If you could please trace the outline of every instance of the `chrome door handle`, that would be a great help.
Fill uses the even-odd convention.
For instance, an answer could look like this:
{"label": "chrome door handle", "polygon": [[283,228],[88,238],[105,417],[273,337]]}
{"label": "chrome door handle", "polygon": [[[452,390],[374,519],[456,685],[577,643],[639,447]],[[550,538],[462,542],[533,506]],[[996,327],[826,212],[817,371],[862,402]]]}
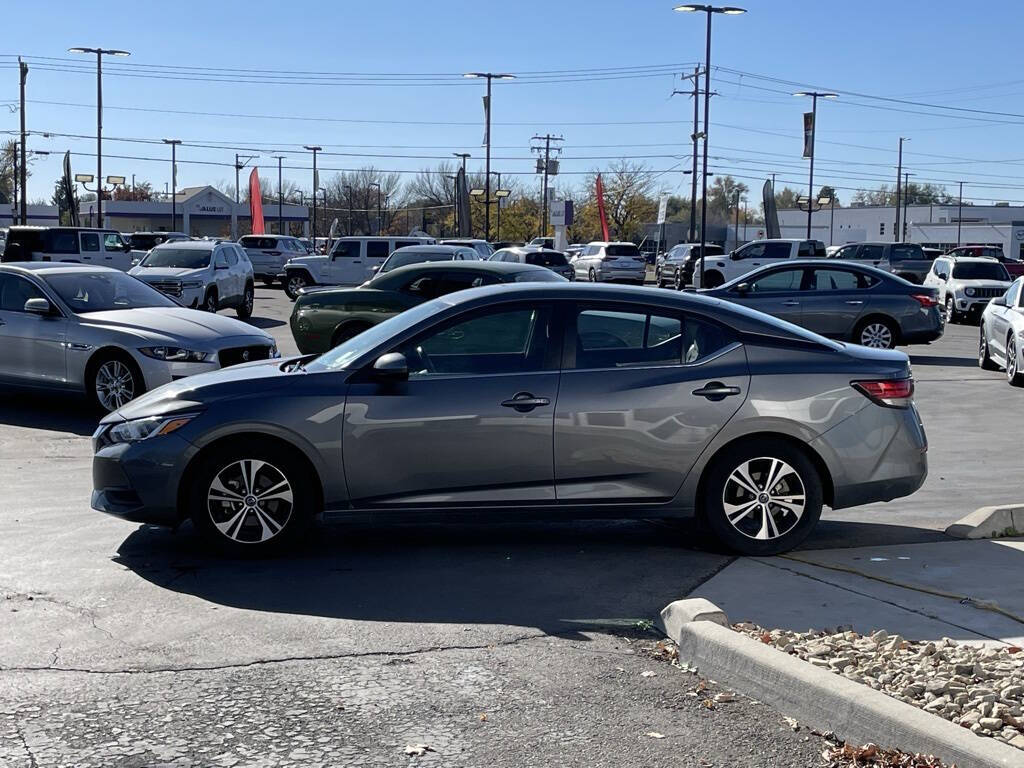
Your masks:
{"label": "chrome door handle", "polygon": [[789,301],[783,302],[783,306],[799,306],[799,302],[794,300]]}
{"label": "chrome door handle", "polygon": [[528,412],[540,406],[546,406],[550,404],[550,399],[541,397],[534,397],[530,392],[520,392],[515,394],[512,398],[504,401],[500,404],[504,407],[512,408],[518,412]]}
{"label": "chrome door handle", "polygon": [[740,388],[733,386],[727,386],[719,382],[710,382],[703,387],[692,391],[692,395],[704,397],[712,401],[719,401],[726,397],[740,394]]}
{"label": "chrome door handle", "polygon": [[860,300],[847,300],[845,303],[848,305],[862,305],[864,301]]}

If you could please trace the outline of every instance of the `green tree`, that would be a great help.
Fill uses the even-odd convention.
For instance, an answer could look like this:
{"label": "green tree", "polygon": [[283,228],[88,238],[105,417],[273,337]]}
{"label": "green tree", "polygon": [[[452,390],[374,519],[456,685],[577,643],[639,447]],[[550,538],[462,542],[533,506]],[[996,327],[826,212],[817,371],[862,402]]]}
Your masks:
{"label": "green tree", "polygon": [[708,218],[710,222],[727,223],[731,220],[730,214],[736,204],[749,190],[746,184],[736,181],[732,176],[715,176],[712,187],[709,191],[708,206]]}
{"label": "green tree", "polygon": [[[71,224],[71,210],[68,206],[64,192],[63,176],[54,181],[54,188],[49,202],[58,208],[60,224],[67,226]],[[77,185],[72,187],[73,205],[77,208],[81,201],[79,198]]]}

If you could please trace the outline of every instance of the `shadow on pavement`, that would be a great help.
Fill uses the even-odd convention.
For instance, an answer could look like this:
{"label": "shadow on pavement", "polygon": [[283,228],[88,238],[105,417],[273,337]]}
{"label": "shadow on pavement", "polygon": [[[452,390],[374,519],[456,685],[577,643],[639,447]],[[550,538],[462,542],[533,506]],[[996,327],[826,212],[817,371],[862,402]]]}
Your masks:
{"label": "shadow on pavement", "polygon": [[945,366],[954,367],[963,367],[978,368],[978,363],[976,358],[943,356],[910,355],[911,365]]}
{"label": "shadow on pavement", "polygon": [[252,316],[247,322],[251,325],[263,329],[273,328],[286,325],[285,321],[277,320],[272,318]]}
{"label": "shadow on pavement", "polygon": [[893,544],[898,545],[950,541],[950,537],[941,531],[923,528],[866,522],[822,519],[808,538],[800,545],[799,550],[827,549],[843,549],[855,547],[888,545]]}
{"label": "shadow on pavement", "polygon": [[[713,547],[693,522],[604,522],[460,526],[319,527],[298,551],[278,559],[254,560],[227,559],[206,549],[188,524],[177,533],[142,526],[121,543],[115,561],[161,588],[198,597],[211,603],[250,610],[371,621],[519,625],[563,634],[570,629],[629,627],[637,620],[653,620],[665,605],[688,594],[735,559]],[[817,549],[827,541],[890,542],[913,534],[893,526],[873,526],[870,534],[848,523],[828,523],[825,537],[809,543]]]}
{"label": "shadow on pavement", "polygon": [[79,394],[56,391],[24,391],[0,387],[0,424],[88,436],[94,432],[100,417],[86,398]]}

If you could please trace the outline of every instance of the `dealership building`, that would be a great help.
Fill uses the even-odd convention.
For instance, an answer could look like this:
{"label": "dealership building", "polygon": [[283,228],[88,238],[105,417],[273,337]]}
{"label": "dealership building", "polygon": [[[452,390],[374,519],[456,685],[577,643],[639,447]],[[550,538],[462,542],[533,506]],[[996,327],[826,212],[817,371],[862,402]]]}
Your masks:
{"label": "dealership building", "polygon": [[[252,226],[248,201],[238,203],[212,186],[184,188],[176,193],[174,206],[176,217],[172,223],[172,203],[170,199],[145,201],[127,201],[105,200],[103,204],[103,222],[98,221],[95,201],[82,202],[79,209],[82,226],[100,226],[126,233],[141,231],[180,231],[196,237],[218,237],[235,239],[251,232]],[[309,236],[309,206],[284,203],[280,211],[284,232],[299,236]],[[265,228],[268,233],[278,233],[279,209],[276,201],[266,201],[263,206]]]}
{"label": "dealership building", "polygon": [[[59,224],[59,211],[57,206],[29,204],[26,208],[27,225],[36,226],[55,226]],[[20,208],[9,204],[0,204],[0,227],[4,228],[21,223]]]}
{"label": "dealership building", "polygon": [[[1007,204],[979,205],[964,204],[961,215],[958,205],[953,204],[908,205],[906,209],[906,220],[903,225],[905,241],[947,250],[956,246],[974,244],[1000,246],[1007,257],[1024,260],[1024,206],[1012,206]],[[828,245],[867,241],[894,241],[896,234],[896,208],[892,206],[852,206],[833,209],[827,207],[812,214],[811,236]],[[806,236],[807,212],[795,208],[778,211],[782,237],[799,238]]]}

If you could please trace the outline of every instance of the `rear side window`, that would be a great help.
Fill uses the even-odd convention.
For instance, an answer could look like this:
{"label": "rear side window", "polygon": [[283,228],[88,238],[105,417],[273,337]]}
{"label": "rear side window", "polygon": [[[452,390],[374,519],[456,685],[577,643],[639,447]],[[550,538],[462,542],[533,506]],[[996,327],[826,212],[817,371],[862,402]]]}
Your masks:
{"label": "rear side window", "polygon": [[366,254],[367,258],[387,258],[389,254],[389,245],[388,241],[367,241],[366,246]]}
{"label": "rear side window", "polygon": [[79,252],[77,233],[73,231],[49,231],[44,238],[44,250],[49,253],[66,254],[74,254]]}
{"label": "rear side window", "polygon": [[863,274],[855,271],[834,269],[817,269],[812,272],[811,289],[818,291],[834,291],[865,290],[879,283],[879,277]]}
{"label": "rear side window", "polygon": [[862,245],[859,250],[857,256],[858,259],[873,260],[881,260],[884,255],[884,246],[880,245]]}
{"label": "rear side window", "polygon": [[586,308],[579,311],[576,321],[576,356],[575,369],[597,369],[688,364],[698,362],[724,347],[728,342],[728,335],[719,327],[703,321],[671,313],[652,313]]}
{"label": "rear side window", "polygon": [[404,247],[417,245],[421,244],[417,241],[409,240],[396,240],[394,243],[394,250]]}
{"label": "rear side window", "polygon": [[801,290],[804,271],[801,267],[797,269],[785,269],[772,272],[754,280],[750,284],[750,293],[759,293]]}
{"label": "rear side window", "polygon": [[891,246],[890,255],[890,262],[894,262],[906,260],[922,260],[926,259],[924,252],[920,245],[912,244],[901,244]]}
{"label": "rear side window", "polygon": [[783,242],[770,242],[765,244],[764,258],[771,259],[785,259],[790,257],[791,251],[791,247],[789,243]]}

